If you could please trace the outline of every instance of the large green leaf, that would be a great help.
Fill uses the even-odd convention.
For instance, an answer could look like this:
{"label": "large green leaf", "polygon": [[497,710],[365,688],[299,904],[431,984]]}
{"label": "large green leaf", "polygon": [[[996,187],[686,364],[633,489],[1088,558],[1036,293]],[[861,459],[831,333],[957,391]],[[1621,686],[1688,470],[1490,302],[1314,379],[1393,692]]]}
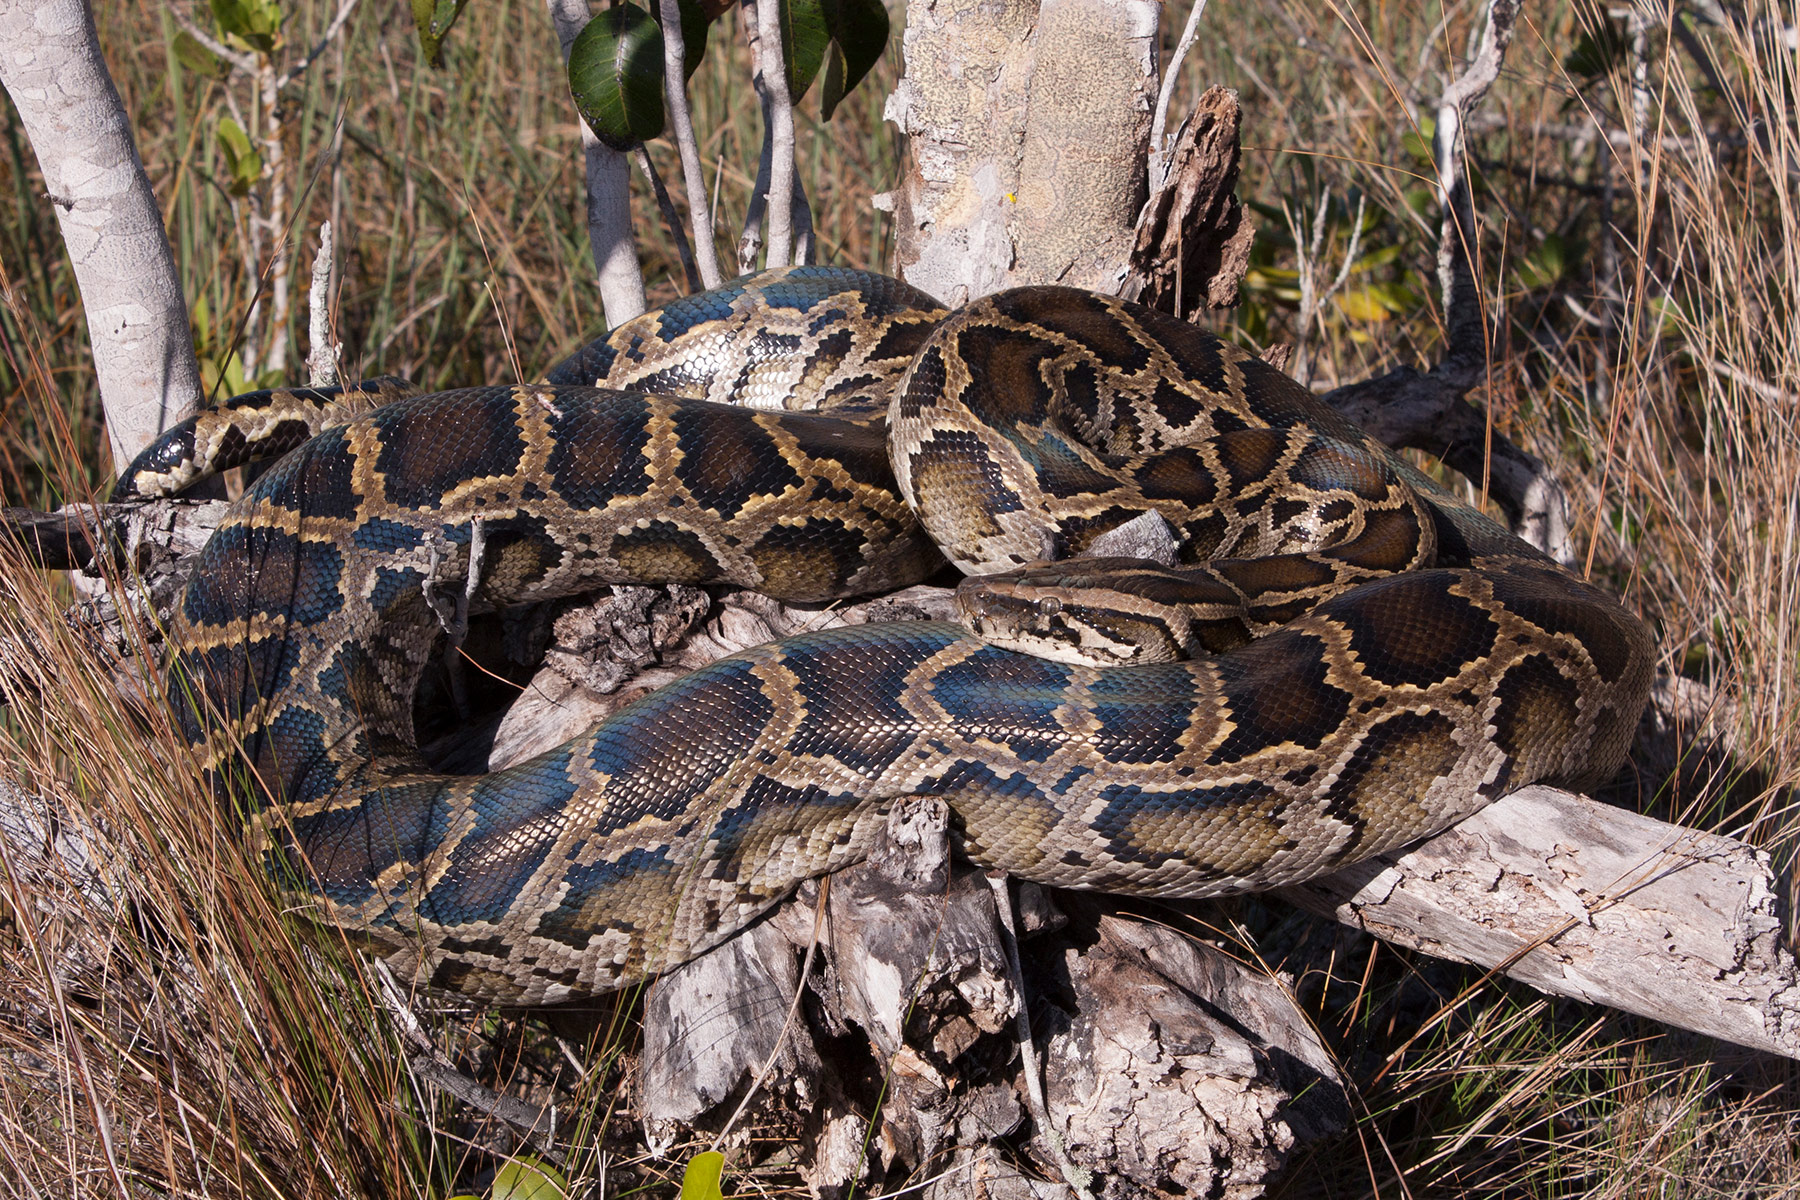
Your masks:
{"label": "large green leaf", "polygon": [[420,41],[423,57],[432,66],[441,68],[443,42],[466,6],[469,0],[411,0],[411,8]]}
{"label": "large green leaf", "polygon": [[[717,14],[710,14],[700,0],[677,0],[683,45],[683,79],[690,78],[702,60],[706,49],[709,27]],[[651,12],[661,26],[661,5],[652,0]]]}
{"label": "large green leaf", "polygon": [[568,65],[569,86],[579,112],[602,142],[617,150],[626,150],[661,133],[665,122],[663,87],[663,43],[659,25],[644,9],[629,3],[603,10],[586,25],[572,45]]}
{"label": "large green leaf", "polygon": [[226,162],[228,177],[227,190],[236,195],[247,195],[253,186],[262,176],[264,164],[260,154],[238,122],[228,116],[220,119],[217,129],[218,144]]}
{"label": "large green leaf", "polygon": [[489,1194],[490,1200],[566,1200],[568,1189],[566,1180],[556,1169],[532,1156],[520,1156],[505,1163],[496,1174]]}
{"label": "large green leaf", "polygon": [[722,1178],[725,1160],[723,1154],[715,1151],[704,1151],[694,1155],[689,1161],[684,1170],[679,1200],[722,1200]]}
{"label": "large green leaf", "polygon": [[783,56],[790,99],[797,104],[808,89],[822,66],[831,39],[826,16],[826,0],[779,0],[778,9]]}
{"label": "large green leaf", "polygon": [[234,40],[261,54],[271,53],[278,42],[281,22],[281,10],[276,0],[211,0],[211,8],[220,30],[226,37],[228,42]]}
{"label": "large green leaf", "polygon": [[841,100],[861,82],[880,59],[885,49],[890,30],[888,11],[881,0],[826,0],[827,21],[832,37],[821,95],[822,116],[829,120]]}
{"label": "large green leaf", "polygon": [[821,100],[823,115],[828,119],[844,96],[865,77],[884,51],[889,31],[889,18],[881,0],[780,0],[779,8],[784,60],[791,99],[797,103],[823,69],[824,75]]}

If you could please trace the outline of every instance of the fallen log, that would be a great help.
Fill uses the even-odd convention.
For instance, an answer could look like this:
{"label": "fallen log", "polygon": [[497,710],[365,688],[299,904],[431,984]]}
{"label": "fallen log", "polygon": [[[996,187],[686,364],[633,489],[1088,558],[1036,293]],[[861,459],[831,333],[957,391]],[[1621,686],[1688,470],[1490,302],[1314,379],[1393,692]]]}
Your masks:
{"label": "fallen log", "polygon": [[1401,946],[1497,971],[1549,994],[1601,1004],[1748,1047],[1800,1059],[1800,979],[1785,940],[1785,918],[1767,853],[1730,838],[1687,829],[1557,789],[1536,785],[1512,794],[1404,853],[1386,856],[1281,892],[1290,901]]}

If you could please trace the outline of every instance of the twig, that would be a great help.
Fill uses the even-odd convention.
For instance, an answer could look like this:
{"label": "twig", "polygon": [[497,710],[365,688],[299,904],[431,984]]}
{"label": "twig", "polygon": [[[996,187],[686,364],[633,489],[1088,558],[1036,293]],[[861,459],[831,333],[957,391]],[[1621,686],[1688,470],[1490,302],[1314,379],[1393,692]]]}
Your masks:
{"label": "twig", "polygon": [[309,353],[307,361],[309,384],[315,387],[335,386],[338,382],[338,365],[341,348],[331,336],[329,317],[329,292],[334,255],[334,241],[331,221],[321,222],[319,233],[319,246],[313,263],[309,293]]}
{"label": "twig", "polygon": [[191,37],[209,52],[228,63],[236,70],[253,76],[256,71],[256,61],[252,55],[232,50],[203,30],[178,6],[170,6],[167,10],[179,26]]}
{"label": "twig", "polygon": [[[767,0],[754,4],[744,0],[746,32],[755,30],[751,43],[756,66],[754,80],[763,103],[765,118],[765,144],[769,161],[766,198],[766,262],[769,267],[788,266],[793,259],[793,214],[795,171],[793,108],[788,88],[779,30],[779,5]],[[760,166],[758,183],[765,181]],[[744,253],[740,242],[740,264]]]}
{"label": "twig", "polygon": [[782,1025],[768,1056],[730,1117],[715,1136],[707,1149],[716,1151],[740,1118],[775,1066],[799,1009],[820,941],[830,895],[831,875],[820,879],[812,929],[793,996]]}
{"label": "twig", "polygon": [[694,132],[685,76],[685,50],[678,0],[660,0],[659,6],[664,41],[665,94],[678,148],[693,237],[694,255],[700,280],[706,289],[718,286],[723,279],[717,255],[711,214],[705,206],[706,190]]}
{"label": "twig", "polygon": [[793,265],[805,265],[815,262],[815,239],[814,228],[807,195],[797,163],[793,175],[793,196],[791,206],[791,215],[794,232],[794,246],[792,259]]}
{"label": "twig", "polygon": [[1021,1058],[1021,1072],[1025,1080],[1028,1103],[1033,1118],[1043,1135],[1043,1140],[1065,1181],[1081,1200],[1093,1200],[1091,1174],[1070,1161],[1060,1133],[1051,1122],[1041,1076],[1041,1067],[1031,1030],[1028,998],[1025,990],[1009,881],[1003,873],[989,872],[986,877],[992,891],[1003,934],[1001,938],[1018,1003],[1016,1024]]}
{"label": "twig", "polygon": [[[587,228],[606,322],[613,328],[645,311],[647,305],[641,270],[633,247],[629,189],[629,166],[623,154],[602,144],[585,122],[581,122],[587,189]],[[566,64],[573,41],[589,19],[586,0],[546,0]]]}
{"label": "twig", "polygon": [[467,1104],[518,1129],[542,1155],[560,1167],[566,1165],[566,1157],[555,1147],[553,1124],[545,1110],[520,1099],[501,1095],[461,1073],[427,1034],[385,962],[375,959],[373,963],[382,1002],[407,1038],[420,1051],[407,1059],[411,1073]]}
{"label": "twig", "polygon": [[292,81],[305,73],[316,59],[322,54],[334,40],[347,22],[359,0],[343,0],[322,36],[302,59],[279,77],[276,84],[277,88],[284,88]]}
{"label": "twig", "polygon": [[1196,39],[1198,25],[1209,0],[1195,0],[1182,34],[1175,47],[1165,68],[1154,114],[1149,143],[1148,167],[1149,193],[1154,194],[1166,180],[1169,160],[1164,142],[1168,111],[1180,72],[1180,68]]}
{"label": "twig", "polygon": [[1463,166],[1464,145],[1463,122],[1468,112],[1480,102],[1499,73],[1519,12],[1519,0],[1490,0],[1479,44],[1468,69],[1445,89],[1437,109],[1434,155],[1442,214],[1439,250],[1439,275],[1447,328],[1447,359],[1467,368],[1486,370],[1490,333],[1472,269],[1476,231],[1472,203]]}
{"label": "twig", "polygon": [[680,217],[664,184],[642,144],[631,151],[633,161],[650,185],[671,238],[675,245],[689,291],[695,293],[706,289],[696,264],[695,254],[687,239]]}

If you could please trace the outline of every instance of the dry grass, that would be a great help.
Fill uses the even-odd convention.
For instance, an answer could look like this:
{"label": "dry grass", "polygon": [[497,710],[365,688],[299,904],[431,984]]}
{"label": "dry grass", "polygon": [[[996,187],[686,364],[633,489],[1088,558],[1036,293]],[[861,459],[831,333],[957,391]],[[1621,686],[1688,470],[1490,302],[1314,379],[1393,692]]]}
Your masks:
{"label": "dry grass", "polygon": [[[1631,803],[1758,842],[1791,865],[1800,764],[1800,265],[1795,57],[1775,29],[1795,12],[1753,0],[1734,26],[1685,25],[1692,48],[1651,25],[1638,54],[1628,25],[1589,0],[1529,7],[1474,146],[1487,300],[1510,341],[1487,398],[1500,428],[1555,464],[1571,492],[1591,566],[1656,623],[1665,665],[1707,690],[1685,733],[1701,739],[1678,773],[1645,773]],[[0,1188],[23,1195],[443,1195],[468,1184],[514,1143],[411,1081],[406,1048],[353,954],[279,911],[159,718],[159,705],[135,706],[61,620],[61,592],[12,561],[0,563],[0,639],[34,648],[14,664],[0,749],[17,783],[106,834],[102,863],[127,863],[132,904],[58,927],[12,863],[0,974]],[[1363,1114],[1354,1133],[1296,1164],[1290,1196],[1794,1196],[1800,1100],[1791,1068],[1581,1005],[1559,1003],[1249,903],[1241,911],[1268,953],[1311,965],[1299,991],[1351,1073]],[[578,143],[539,4],[488,0],[456,32],[446,72],[419,69],[404,6],[369,6],[294,93],[290,113],[297,230],[332,216],[345,249],[337,320],[355,372],[402,372],[430,386],[505,379],[543,367],[599,323],[580,215]],[[1314,383],[1362,378],[1398,361],[1431,362],[1441,341],[1415,127],[1467,45],[1473,12],[1215,0],[1190,81],[1233,83],[1246,101],[1244,192],[1265,216],[1246,304],[1229,319],[1251,341],[1304,340]],[[7,301],[0,313],[0,488],[8,503],[49,504],[84,495],[105,473],[74,288],[22,137],[9,120],[0,231]],[[151,6],[99,6],[103,35],[171,227],[211,375],[221,376],[256,286],[212,134],[226,91],[180,68],[166,15]],[[588,1061],[580,1081],[543,1024],[508,1017],[432,1025],[462,1065],[497,1087],[562,1105],[560,1140],[588,1179],[615,1141],[627,1014],[608,1005],[562,1033]],[[897,145],[877,114],[898,69],[891,60],[826,131],[802,121],[802,156],[827,258],[879,267],[890,253],[887,228],[865,199],[895,180]],[[715,55],[695,82],[703,161],[718,172],[723,251],[746,201],[759,129],[741,69]],[[1295,326],[1297,275],[1334,278],[1359,205],[1365,230],[1348,290],[1305,330]],[[663,232],[644,226],[645,273],[661,298],[679,275]],[[334,5],[296,2],[292,42],[308,45]],[[614,1164],[610,1178],[653,1187],[667,1164]],[[1300,236],[1324,204],[1330,233],[1316,262]]]}

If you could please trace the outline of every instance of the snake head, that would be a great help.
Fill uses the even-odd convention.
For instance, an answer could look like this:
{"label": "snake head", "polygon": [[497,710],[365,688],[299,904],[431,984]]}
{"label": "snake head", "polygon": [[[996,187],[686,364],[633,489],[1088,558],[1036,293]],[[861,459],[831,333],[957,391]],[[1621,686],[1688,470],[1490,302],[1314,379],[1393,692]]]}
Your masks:
{"label": "snake head", "polygon": [[962,624],[976,637],[1000,647],[1056,661],[1095,666],[1125,666],[1174,661],[1231,648],[1250,639],[1239,594],[1205,568],[1172,569],[1137,558],[1084,558],[1039,564],[1006,573],[966,578],[958,588],[957,603]]}

